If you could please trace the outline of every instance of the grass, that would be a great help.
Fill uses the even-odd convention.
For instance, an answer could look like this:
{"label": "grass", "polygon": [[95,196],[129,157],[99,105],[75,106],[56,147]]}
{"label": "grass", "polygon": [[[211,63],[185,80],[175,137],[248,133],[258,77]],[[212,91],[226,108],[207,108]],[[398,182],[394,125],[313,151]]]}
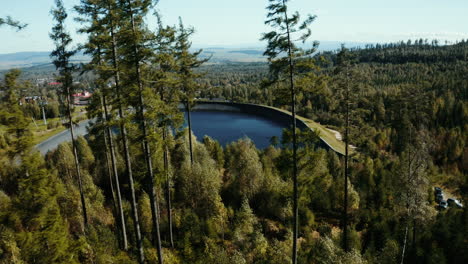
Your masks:
{"label": "grass", "polygon": [[[38,144],[43,141],[65,130],[66,128],[60,124],[57,128],[47,129],[47,126],[43,124],[42,120],[41,123],[37,128],[34,124],[32,128],[32,129],[34,137],[33,142],[34,145]],[[55,118],[51,119],[48,119],[48,123],[53,122],[60,122],[59,118]]]}
{"label": "grass", "polygon": [[[60,118],[51,118],[47,119],[47,123],[56,122],[59,124],[58,126],[47,130],[47,125],[44,124],[42,119],[31,121],[30,126],[31,131],[33,134],[33,145],[36,145],[61,132],[67,129],[63,125],[62,127]],[[86,106],[75,106],[75,110],[73,114],[73,118],[79,122],[82,118],[86,119]],[[6,126],[0,124],[0,134],[3,134],[6,130]]]}
{"label": "grass", "polygon": [[[345,151],[345,145],[343,141],[339,140],[335,137],[335,134],[327,129],[327,128],[312,120],[304,117],[299,116],[295,116],[300,120],[303,121],[308,127],[319,133],[320,138],[330,146],[334,151],[344,155]],[[269,106],[265,106],[285,113],[291,115],[291,112],[281,109]],[[350,150],[349,149],[350,153],[352,152],[351,148]]]}

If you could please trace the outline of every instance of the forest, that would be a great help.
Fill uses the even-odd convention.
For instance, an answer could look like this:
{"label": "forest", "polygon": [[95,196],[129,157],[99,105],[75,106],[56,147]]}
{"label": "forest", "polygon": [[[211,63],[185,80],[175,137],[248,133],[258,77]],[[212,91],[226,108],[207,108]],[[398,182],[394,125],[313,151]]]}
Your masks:
{"label": "forest", "polygon": [[[215,264],[272,263],[468,263],[468,176],[468,40],[452,44],[422,39],[352,48],[317,52],[318,42],[309,41],[315,16],[302,16],[288,9],[288,0],[268,0],[265,22],[273,30],[258,37],[267,43],[264,53],[267,62],[209,64],[209,59],[190,46],[195,28],[184,24],[181,17],[177,25],[165,25],[152,0],[81,0],[74,10],[87,41],[76,50],[65,24],[69,16],[61,0],[57,0],[51,12],[54,22],[50,35],[55,47],[51,54],[58,86],[35,85],[16,68],[6,72],[0,83],[0,263],[211,263]],[[271,106],[291,112],[291,126],[284,130],[281,140],[272,139],[269,148],[257,149],[253,141],[245,137],[224,146],[209,136],[197,139],[191,131],[190,113],[200,99],[250,103]],[[42,156],[34,147],[38,140],[30,122],[43,116],[54,121],[47,129],[61,127],[69,131],[73,139]],[[342,134],[346,147],[344,154],[320,148],[318,131],[296,129],[296,115],[311,119]],[[93,120],[86,137],[74,137],[74,127],[83,118],[73,104],[72,94],[90,89],[94,93],[86,108],[86,117]],[[20,103],[25,94],[39,94],[48,101],[47,105]],[[26,25],[8,17],[0,20],[0,25],[22,30]],[[87,63],[73,63],[73,55],[81,51],[92,59]],[[442,194],[457,201],[443,207],[438,196]],[[157,20],[157,29],[149,29],[147,19]],[[180,103],[188,114],[186,127]],[[310,42],[309,49],[301,45],[301,40]]]}

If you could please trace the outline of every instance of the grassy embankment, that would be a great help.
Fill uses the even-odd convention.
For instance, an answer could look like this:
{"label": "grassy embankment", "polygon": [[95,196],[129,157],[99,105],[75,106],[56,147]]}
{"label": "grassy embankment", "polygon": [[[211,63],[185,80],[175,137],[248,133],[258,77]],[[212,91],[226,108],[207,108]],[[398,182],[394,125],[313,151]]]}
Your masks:
{"label": "grassy embankment", "polygon": [[[341,154],[344,155],[345,151],[345,145],[343,141],[337,139],[334,133],[330,131],[325,127],[318,123],[317,123],[310,119],[299,116],[295,116],[302,121],[310,128],[319,133],[320,138],[328,144],[332,149]],[[267,106],[268,107],[288,114],[291,115],[291,112],[281,109],[273,107]],[[349,149],[350,153],[353,152],[351,148]]]}
{"label": "grassy embankment", "polygon": [[[33,146],[63,131],[66,129],[62,124],[61,118],[51,118],[46,120],[49,125],[49,129],[44,123],[42,119],[35,120],[31,120],[30,127],[34,137],[33,142]],[[86,106],[75,106],[75,110],[73,114],[74,120],[79,121],[86,119]],[[0,134],[2,134],[6,131],[6,127],[0,124]]]}

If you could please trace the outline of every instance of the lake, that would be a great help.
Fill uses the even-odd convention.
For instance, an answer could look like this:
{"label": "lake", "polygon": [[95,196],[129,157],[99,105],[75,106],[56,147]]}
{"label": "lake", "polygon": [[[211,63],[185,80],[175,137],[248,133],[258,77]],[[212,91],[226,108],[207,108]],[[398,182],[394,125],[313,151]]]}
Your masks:
{"label": "lake", "polygon": [[231,142],[238,140],[239,138],[248,137],[254,142],[257,148],[262,149],[269,146],[271,137],[275,136],[280,139],[285,125],[280,122],[275,121],[268,118],[240,112],[216,111],[205,110],[191,112],[192,128],[193,132],[200,142],[206,134],[207,135],[214,139],[218,140],[221,145],[225,146]]}
{"label": "lake", "polygon": [[[287,126],[283,123],[264,117],[246,113],[238,112],[214,110],[192,111],[192,130],[199,141],[202,141],[203,137],[207,135],[216,140],[223,146],[244,137],[250,138],[255,144],[258,149],[263,149],[269,146],[271,137],[276,136],[280,139],[282,134],[282,129]],[[42,154],[46,154],[50,150],[54,150],[60,143],[72,140],[68,129],[36,145],[36,147]],[[81,122],[79,126],[75,128],[75,136],[83,136],[87,134],[87,127],[90,121],[86,120]]]}

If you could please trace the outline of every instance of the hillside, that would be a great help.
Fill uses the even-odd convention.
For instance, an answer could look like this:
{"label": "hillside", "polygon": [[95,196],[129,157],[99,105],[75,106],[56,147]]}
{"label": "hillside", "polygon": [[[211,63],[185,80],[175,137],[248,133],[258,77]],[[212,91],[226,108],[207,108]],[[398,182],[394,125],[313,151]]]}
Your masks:
{"label": "hillside", "polygon": [[[319,264],[468,263],[468,41],[442,42],[422,39],[375,44],[324,42],[317,51],[314,36],[347,36],[353,39],[393,39],[404,31],[413,36],[422,25],[431,32],[459,30],[468,3],[432,4],[421,7],[419,3],[378,1],[343,3],[304,1],[295,6],[283,0],[218,3],[171,3],[170,13],[156,0],[80,0],[75,7],[58,0],[48,17],[54,26],[44,23],[35,41],[53,41],[52,59],[45,51],[0,55],[4,68],[23,67],[0,72],[0,264],[46,263],[193,264]],[[0,29],[28,34],[22,25],[24,7],[10,16],[0,14]],[[202,40],[213,43],[255,41],[261,38],[265,45],[208,47],[201,53],[191,43]],[[71,25],[79,28],[84,51],[73,58],[75,38]],[[183,21],[203,21],[202,33]],[[34,146],[53,134],[58,135],[42,145],[42,153]],[[446,14],[458,22],[437,19],[447,6]],[[163,18],[181,16],[178,23]],[[20,7],[13,0],[5,6]],[[202,126],[204,133],[194,133]]]}

